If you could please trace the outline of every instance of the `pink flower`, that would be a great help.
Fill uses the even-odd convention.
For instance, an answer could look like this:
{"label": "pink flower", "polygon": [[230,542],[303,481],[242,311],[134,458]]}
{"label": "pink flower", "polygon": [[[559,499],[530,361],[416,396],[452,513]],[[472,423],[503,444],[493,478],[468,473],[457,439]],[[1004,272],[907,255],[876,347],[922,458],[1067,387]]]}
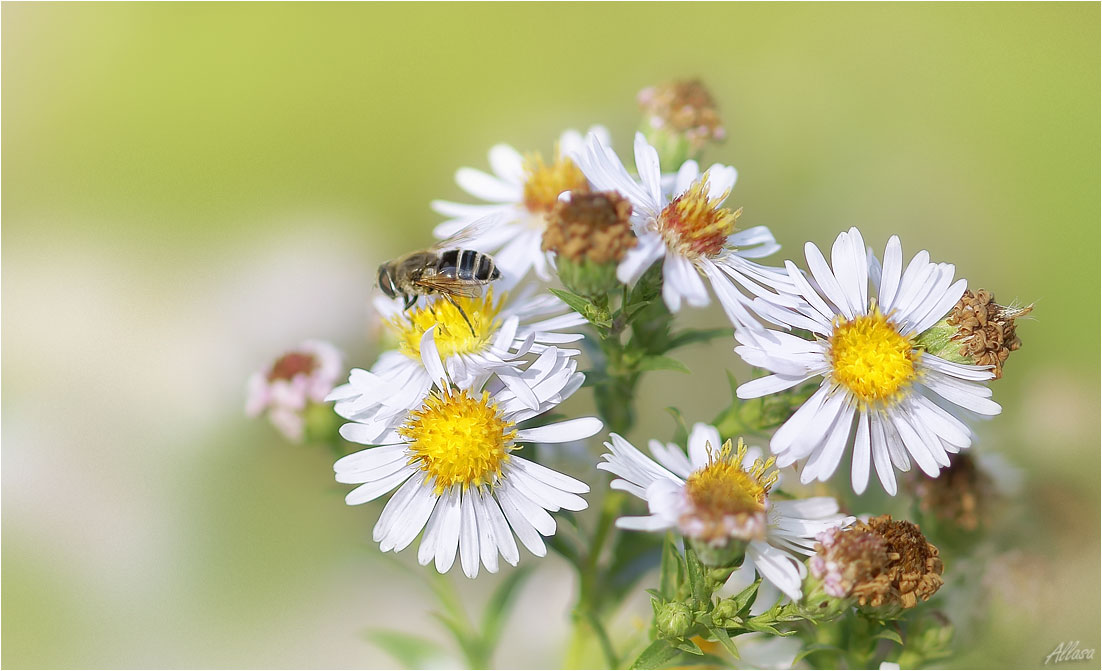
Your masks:
{"label": "pink flower", "polygon": [[341,372],[341,354],[332,344],[322,341],[312,340],[303,342],[299,347],[283,354],[264,369],[255,373],[249,378],[245,411],[248,416],[256,417],[266,412],[270,421],[288,439],[297,442],[303,439],[305,425],[303,413],[309,402],[321,403],[333,388]]}

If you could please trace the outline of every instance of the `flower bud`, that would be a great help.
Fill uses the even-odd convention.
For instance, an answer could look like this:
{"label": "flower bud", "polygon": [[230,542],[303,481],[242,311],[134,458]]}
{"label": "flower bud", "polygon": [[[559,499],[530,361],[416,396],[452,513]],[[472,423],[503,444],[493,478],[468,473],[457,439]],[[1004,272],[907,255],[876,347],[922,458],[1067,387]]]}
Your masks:
{"label": "flower bud", "polygon": [[734,598],[728,597],[719,601],[714,608],[711,614],[712,620],[716,625],[724,627],[735,627],[742,622],[738,617],[740,610],[737,602]]}
{"label": "flower bud", "polygon": [[556,265],[560,279],[569,290],[590,300],[606,294],[618,285],[616,274],[617,265],[637,242],[629,221],[632,211],[631,202],[614,192],[581,193],[571,192],[558,200],[548,217],[541,248],[556,253]]}
{"label": "flower bud", "polygon": [[995,301],[994,295],[986,290],[981,289],[974,293],[967,289],[948,316],[917,337],[917,344],[932,354],[957,363],[994,366],[995,379],[1001,378],[1003,365],[1011,352],[1020,348],[1022,343],[1016,334],[1016,319],[1029,314],[1033,309],[1032,305],[1021,308],[998,305]]}
{"label": "flower bud", "polygon": [[736,567],[742,564],[748,542],[744,539],[730,537],[726,537],[721,540],[714,540],[710,542],[705,542],[690,538],[689,541],[701,562],[708,567]]}
{"label": "flower bud", "polygon": [[294,442],[302,442],[306,437],[315,438],[311,429],[323,423],[329,426],[331,411],[320,404],[333,388],[340,373],[341,355],[331,344],[321,341],[306,341],[294,350],[285,353],[262,370],[255,373],[249,378],[245,413],[251,417],[266,415],[273,425],[288,439]]}
{"label": "flower bud", "polygon": [[639,129],[659,154],[661,164],[676,168],[689,159],[698,159],[704,147],[710,142],[722,142],[727,134],[721,123],[715,102],[710,93],[699,79],[676,81],[643,89],[636,97],[644,115]]}
{"label": "flower bud", "polygon": [[685,604],[678,602],[668,602],[658,606],[655,619],[658,634],[660,638],[671,639],[683,639],[690,631],[693,624],[693,614]]}

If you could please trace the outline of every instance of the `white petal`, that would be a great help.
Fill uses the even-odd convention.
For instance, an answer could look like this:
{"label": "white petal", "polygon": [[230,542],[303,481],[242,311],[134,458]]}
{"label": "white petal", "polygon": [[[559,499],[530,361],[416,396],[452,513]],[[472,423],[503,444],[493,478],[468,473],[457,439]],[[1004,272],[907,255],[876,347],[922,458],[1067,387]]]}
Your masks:
{"label": "white petal", "polygon": [[654,203],[662,202],[661,181],[661,172],[657,150],[649,144],[641,132],[636,132],[634,143],[636,166],[642,183]]}
{"label": "white petal", "polygon": [[495,498],[500,505],[501,510],[508,521],[509,525],[520,541],[534,556],[541,557],[546,556],[546,548],[538,531],[513,502],[514,496],[500,487],[495,490]]}
{"label": "white petal", "polygon": [[893,235],[889,239],[885,249],[884,263],[881,273],[881,280],[878,295],[881,310],[886,313],[890,311],[899,285],[902,267],[902,255],[901,244],[898,236]]}
{"label": "white petal", "polygon": [[711,453],[718,453],[722,445],[719,432],[714,426],[702,423],[695,423],[688,438],[688,454],[694,469],[699,469],[707,466],[710,461],[709,457]]}
{"label": "white petal", "polygon": [[592,417],[583,417],[555,423],[540,427],[529,428],[518,431],[516,439],[519,442],[561,443],[584,439],[593,436],[603,428],[603,424],[599,419]]}
{"label": "white petal", "polygon": [[498,560],[498,548],[496,538],[496,530],[491,521],[485,502],[489,495],[483,494],[482,487],[468,489],[474,511],[478,530],[478,548],[482,563],[490,573],[496,573],[499,567]]}
{"label": "white petal", "polygon": [[842,289],[818,247],[808,241],[805,245],[805,256],[809,269],[823,293],[847,319],[853,319],[855,315],[849,304]]}
{"label": "white petal", "polygon": [[459,547],[461,567],[465,575],[469,578],[477,577],[480,559],[479,544],[479,533],[473,499],[476,495],[473,489],[468,489],[460,494],[460,526]]}
{"label": "white petal", "polygon": [[886,492],[892,497],[897,493],[897,487],[893,467],[890,458],[887,440],[882,422],[878,415],[874,414],[870,416],[870,441],[873,460],[877,474]]}
{"label": "white petal", "polygon": [[799,569],[795,565],[795,560],[786,553],[770,546],[762,541],[752,541],[747,547],[747,557],[754,563],[754,567],[763,578],[778,588],[794,601],[798,601],[801,597]]}
{"label": "white petal", "polygon": [[459,542],[461,527],[461,501],[458,487],[453,487],[442,495],[438,506],[443,505],[439,527],[436,535],[435,560],[435,567],[439,573],[447,573],[453,565]]}
{"label": "white petal", "polygon": [[456,172],[456,181],[459,186],[473,196],[488,201],[502,203],[520,202],[522,195],[520,185],[507,183],[484,172],[470,168],[462,168]]}
{"label": "white petal", "polygon": [[417,470],[416,466],[410,465],[382,479],[364,484],[354,489],[345,496],[346,505],[356,505],[368,502],[390,491],[403,482]]}
{"label": "white petal", "polygon": [[510,464],[512,468],[562,491],[580,494],[589,492],[590,488],[587,484],[541,465],[514,455],[510,459]]}
{"label": "white petal", "polygon": [[435,344],[434,337],[435,325],[426,330],[421,339],[419,349],[423,364],[434,382],[440,384],[447,380],[447,376],[444,369],[439,352]]}
{"label": "white petal", "polygon": [[497,144],[489,150],[489,160],[491,167],[495,174],[507,183],[524,185],[526,178],[523,162],[523,158],[517,150],[506,144]]}
{"label": "white petal", "polygon": [[863,493],[867,486],[869,476],[871,452],[870,447],[870,437],[869,420],[867,412],[863,410],[859,414],[852,458],[851,471],[851,481],[854,492],[859,495]]}
{"label": "white petal", "polygon": [[493,529],[498,551],[508,563],[515,566],[519,560],[519,551],[507,522],[498,503],[492,494],[485,493],[483,502]]}

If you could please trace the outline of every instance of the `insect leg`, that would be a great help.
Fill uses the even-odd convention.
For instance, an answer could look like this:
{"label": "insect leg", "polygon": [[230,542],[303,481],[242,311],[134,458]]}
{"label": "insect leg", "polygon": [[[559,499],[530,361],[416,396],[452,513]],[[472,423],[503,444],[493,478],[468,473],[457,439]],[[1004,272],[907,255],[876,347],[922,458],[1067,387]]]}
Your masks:
{"label": "insect leg", "polygon": [[456,307],[466,322],[471,331],[472,337],[477,335],[468,317],[463,309],[450,294],[443,294],[452,305]]}

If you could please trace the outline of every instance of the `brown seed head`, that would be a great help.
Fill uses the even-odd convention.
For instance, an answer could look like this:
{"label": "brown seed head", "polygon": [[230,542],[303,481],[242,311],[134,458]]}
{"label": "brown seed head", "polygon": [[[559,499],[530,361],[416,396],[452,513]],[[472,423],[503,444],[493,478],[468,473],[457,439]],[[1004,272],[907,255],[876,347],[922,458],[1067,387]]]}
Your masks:
{"label": "brown seed head", "polygon": [[957,326],[957,334],[951,338],[961,343],[959,354],[969,357],[978,365],[989,365],[994,367],[995,379],[1001,378],[1003,366],[1011,351],[1019,349],[1022,344],[1016,333],[1015,320],[1030,313],[1033,309],[1032,305],[1021,308],[1008,307],[997,304],[992,293],[981,288],[974,293],[967,289],[946,320],[948,324]]}
{"label": "brown seed head", "polygon": [[299,374],[309,374],[317,367],[317,361],[313,355],[300,352],[289,352],[278,359],[272,366],[266,378],[269,382],[280,380],[290,380]]}
{"label": "brown seed head", "polygon": [[637,241],[629,221],[632,210],[630,202],[614,191],[593,193],[571,192],[571,199],[557,201],[548,217],[542,243],[542,250],[550,251],[576,262],[587,260],[599,264],[620,262],[629,248],[634,247]]}
{"label": "brown seed head", "polygon": [[950,466],[942,471],[937,478],[919,477],[915,486],[921,509],[966,531],[974,531],[987,516],[991,506],[987,505],[996,494],[993,480],[977,466],[976,459],[966,452],[954,456]]}
{"label": "brown seed head", "polygon": [[821,536],[811,563],[812,573],[823,580],[828,592],[834,596],[853,596],[859,605],[873,608],[888,607],[913,608],[919,600],[928,600],[942,585],[943,565],[938,555],[938,549],[927,541],[917,526],[907,521],[893,521],[890,515],[883,515],[856,524],[848,530],[833,530]]}
{"label": "brown seed head", "polygon": [[654,128],[668,128],[684,134],[694,143],[701,144],[706,141],[721,141],[726,137],[715,102],[709,91],[699,79],[679,80],[643,89],[638,95],[637,99],[646,117],[646,121]]}

